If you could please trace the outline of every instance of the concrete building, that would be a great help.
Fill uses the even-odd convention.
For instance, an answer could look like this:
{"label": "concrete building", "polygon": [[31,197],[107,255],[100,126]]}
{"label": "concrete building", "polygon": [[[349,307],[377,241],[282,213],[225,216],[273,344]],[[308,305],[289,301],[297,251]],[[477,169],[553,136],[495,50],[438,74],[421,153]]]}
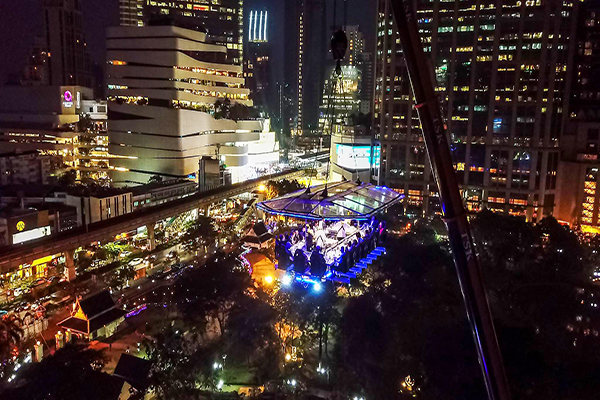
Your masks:
{"label": "concrete building", "polygon": [[88,87],[93,87],[93,82],[90,56],[87,51],[83,28],[83,23],[79,0],[44,0],[43,10],[44,14],[44,28],[46,44],[47,60],[46,64],[49,85],[59,86],[78,85]]}
{"label": "concrete building", "polygon": [[577,47],[574,58],[575,68],[571,71],[573,88],[569,112],[570,116],[561,140],[561,160],[558,172],[556,217],[574,227],[578,226],[586,233],[600,233],[600,199],[597,186],[598,180],[600,145],[600,77],[597,73],[600,63],[600,3],[592,1],[584,1],[579,4],[577,31]]}
{"label": "concrete building", "polygon": [[362,31],[358,28],[360,27],[355,25],[346,27],[345,31],[348,39],[347,61],[349,65],[357,65],[359,61],[360,56],[364,51],[364,39]]}
{"label": "concrete building", "polygon": [[111,154],[117,156],[111,163],[115,165],[113,180],[119,182],[146,183],[154,174],[170,178],[195,178],[198,168],[198,161],[202,155],[219,155],[237,178],[242,180],[244,167],[257,161],[265,163],[278,161],[278,145],[267,120],[240,120],[250,112],[245,106],[252,106],[252,101],[248,99],[249,90],[245,88],[241,66],[228,64],[224,61],[227,49],[223,46],[206,43],[206,33],[171,26],[146,26],[142,28],[120,27],[107,30],[108,83],[109,95],[108,100],[110,124],[109,134]]}
{"label": "concrete building", "polygon": [[50,84],[49,67],[48,68],[49,60],[46,37],[38,37],[34,38],[34,43],[22,72],[21,85],[34,86],[39,85],[46,86]]}
{"label": "concrete building", "polygon": [[372,112],[373,106],[374,82],[374,66],[373,53],[365,52],[357,55],[358,59],[358,66],[361,72],[360,93],[360,112],[364,114],[368,114]]}
{"label": "concrete building", "polygon": [[29,183],[36,184],[48,184],[52,161],[49,156],[41,156],[37,149],[24,152],[0,153],[0,185],[17,184]]}
{"label": "concrete building", "polygon": [[[62,206],[73,207],[76,215],[75,226],[80,226],[110,219],[143,208],[150,207],[162,204],[189,196],[197,192],[197,183],[185,180],[171,180],[162,182],[156,182],[134,187],[114,188],[88,188],[81,186],[64,187],[47,185],[34,186],[30,185],[10,185],[3,187],[0,193],[0,207],[21,208],[50,209],[50,215],[55,212],[51,210],[67,211]],[[67,220],[57,222],[57,232],[72,227]]]}
{"label": "concrete building", "polygon": [[132,196],[132,210],[135,211],[141,208],[153,206],[161,204],[189,196],[197,192],[198,186],[195,182],[188,181],[171,180],[171,181],[151,183],[146,185],[136,186],[131,188]]}
{"label": "concrete building", "polygon": [[[106,178],[109,165],[107,149],[106,118],[106,102],[94,100],[91,89],[78,86],[5,86],[0,88],[0,153],[27,152],[35,151],[51,160],[51,165],[48,171],[48,175],[56,175],[67,169],[74,169],[80,178],[88,177],[99,181]],[[81,115],[89,114],[90,120],[83,125]]]}
{"label": "concrete building", "polygon": [[356,117],[360,109],[360,91],[361,73],[359,68],[355,65],[345,65],[341,67],[341,76],[338,77],[333,66],[329,69],[330,72],[324,86],[320,111],[320,129],[325,136],[331,134],[332,128],[331,124],[338,125],[349,125],[354,124],[353,118]]}
{"label": "concrete building", "polygon": [[596,187],[600,180],[600,162],[598,158],[600,146],[600,123],[596,121],[571,120],[567,126],[567,129],[561,140],[561,160],[557,174],[558,178],[557,189],[557,206],[554,214],[556,218],[568,224],[573,227],[580,226],[584,231],[596,233],[600,233],[600,187]]}
{"label": "concrete building", "polygon": [[350,181],[354,181],[359,180],[363,182],[368,182],[372,176],[373,168],[378,168],[379,158],[379,147],[372,146],[372,140],[371,136],[367,134],[366,130],[353,126],[338,126],[331,135],[330,158],[330,181],[334,182],[344,179]]}
{"label": "concrete building", "polygon": [[207,34],[207,42],[226,46],[228,60],[237,65],[243,65],[243,37],[244,27],[243,0],[222,0],[209,2],[205,0],[178,0],[166,2],[135,0],[120,0],[120,26],[133,26],[138,27],[151,25],[159,23],[166,23],[184,27]]}
{"label": "concrete building", "polygon": [[249,11],[248,38],[246,43],[245,76],[246,84],[250,91],[250,98],[252,99],[254,106],[266,115],[273,115],[272,110],[277,108],[278,100],[272,89],[271,80],[271,67],[270,58],[271,48],[269,44],[267,35],[271,33],[267,30],[269,14],[267,10],[255,11]]}
{"label": "concrete building", "polygon": [[50,203],[30,204],[26,206],[17,203],[14,208],[12,205],[0,208],[0,246],[8,246],[15,245],[44,237],[53,234],[71,229],[77,226],[77,216],[76,209],[59,203]]}
{"label": "concrete building", "polygon": [[[417,13],[426,53],[430,57],[452,142],[452,152],[459,181],[468,210],[477,211],[484,208],[537,221],[554,211],[559,160],[559,141],[568,117],[573,59],[579,2],[547,1],[468,1],[419,2]],[[380,168],[374,179],[381,184],[400,189],[405,194],[406,204],[429,213],[439,211],[439,200],[422,136],[399,40],[390,11],[391,0],[379,0],[377,31],[376,81],[373,125],[375,137],[381,144]]]}
{"label": "concrete building", "polygon": [[290,126],[283,130],[290,130],[293,137],[318,132],[319,126],[319,104],[325,79],[327,49],[329,38],[326,20],[326,9],[324,0],[290,0],[285,3],[285,19],[286,17],[284,76],[287,91],[284,96],[290,98],[293,107],[284,107],[284,123]]}

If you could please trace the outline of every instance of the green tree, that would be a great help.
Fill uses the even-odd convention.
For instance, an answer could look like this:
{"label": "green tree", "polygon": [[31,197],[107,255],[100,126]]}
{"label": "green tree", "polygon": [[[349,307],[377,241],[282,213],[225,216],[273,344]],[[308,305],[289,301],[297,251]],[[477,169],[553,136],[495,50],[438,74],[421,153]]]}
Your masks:
{"label": "green tree", "polygon": [[16,314],[9,314],[0,319],[0,372],[3,372],[7,365],[7,361],[11,359],[21,344],[23,336],[23,331],[21,328],[21,322]]}
{"label": "green tree", "polygon": [[183,240],[186,241],[192,240],[209,241],[214,240],[216,236],[216,231],[215,231],[212,219],[209,217],[203,216],[199,216],[196,220],[190,223],[186,230]]}
{"label": "green tree", "polygon": [[56,351],[53,355],[45,357],[42,362],[24,365],[17,374],[17,379],[0,394],[2,398],[19,400],[23,399],[32,400],[68,400],[84,399],[96,400],[105,399],[120,392],[122,383],[101,372],[106,360],[102,351],[92,349],[81,343],[71,343]]}
{"label": "green tree", "polygon": [[270,181],[267,183],[267,187],[266,198],[270,199],[282,196],[304,188],[297,180],[290,180],[285,179],[278,181]]}
{"label": "green tree", "polygon": [[152,364],[149,381],[150,387],[154,392],[159,400],[188,400],[200,398],[201,389],[214,388],[214,372],[212,366],[216,354],[213,349],[200,346],[197,338],[193,335],[186,335],[182,331],[169,327],[156,335],[155,339],[145,342],[147,355]]}
{"label": "green tree", "polygon": [[60,176],[58,180],[59,184],[63,186],[71,186],[75,185],[77,177],[77,174],[75,170],[67,170],[61,175]]}
{"label": "green tree", "polygon": [[214,105],[215,110],[214,114],[214,118],[217,119],[230,119],[231,104],[231,100],[228,98],[220,98],[218,99],[217,99]]}
{"label": "green tree", "polygon": [[240,266],[234,257],[222,256],[208,262],[204,267],[192,270],[180,277],[175,286],[175,300],[179,309],[187,320],[203,327],[209,321],[214,322],[221,337],[226,331],[228,315],[236,304],[243,300],[252,284],[249,274]]}

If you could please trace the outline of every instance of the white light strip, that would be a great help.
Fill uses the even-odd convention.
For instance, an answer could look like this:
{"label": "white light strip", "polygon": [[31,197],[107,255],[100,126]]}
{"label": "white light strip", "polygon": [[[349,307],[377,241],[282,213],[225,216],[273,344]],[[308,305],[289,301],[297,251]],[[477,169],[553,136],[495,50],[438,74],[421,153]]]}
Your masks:
{"label": "white light strip", "polygon": [[265,15],[264,30],[263,40],[266,41],[267,41],[267,21],[268,11],[265,11]]}
{"label": "white light strip", "polygon": [[254,39],[255,41],[257,37],[256,30],[257,25],[256,23],[257,11],[255,11],[255,19],[254,23],[253,32]]}
{"label": "white light strip", "polygon": [[249,42],[253,41],[252,40],[252,10],[250,13],[249,31]]}
{"label": "white light strip", "polygon": [[258,41],[262,40],[262,31],[263,17],[263,13],[261,10],[260,15],[259,32]]}

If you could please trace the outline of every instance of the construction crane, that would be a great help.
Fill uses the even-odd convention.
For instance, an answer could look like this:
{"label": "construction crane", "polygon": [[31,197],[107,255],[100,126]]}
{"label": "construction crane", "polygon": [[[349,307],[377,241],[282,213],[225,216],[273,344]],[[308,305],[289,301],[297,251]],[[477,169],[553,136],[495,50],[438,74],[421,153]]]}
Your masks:
{"label": "construction crane", "polygon": [[396,24],[413,92],[425,142],[432,169],[440,195],[443,217],[448,229],[450,243],[462,293],[471,329],[473,333],[488,395],[490,400],[510,400],[510,394],[491,313],[486,295],[481,271],[474,248],[472,236],[466,212],[463,204],[453,166],[448,140],[448,135],[443,119],[440,103],[436,95],[432,72],[425,54],[419,33],[413,0],[391,0],[392,11]]}

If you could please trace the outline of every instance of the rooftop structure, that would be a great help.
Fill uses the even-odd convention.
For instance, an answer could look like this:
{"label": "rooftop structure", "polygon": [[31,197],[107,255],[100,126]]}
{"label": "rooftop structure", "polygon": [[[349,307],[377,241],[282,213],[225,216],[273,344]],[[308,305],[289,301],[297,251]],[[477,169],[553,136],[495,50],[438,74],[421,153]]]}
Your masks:
{"label": "rooftop structure", "polygon": [[285,196],[259,203],[258,208],[268,213],[304,219],[315,220],[358,219],[364,220],[372,217],[401,200],[403,196],[393,190],[380,186],[375,186],[369,183],[358,183],[346,181],[332,184],[323,184],[298,191]]}
{"label": "rooftop structure", "polygon": [[58,323],[58,325],[90,340],[112,336],[118,327],[124,320],[126,311],[117,308],[109,292],[106,290],[80,300],[76,300],[70,317]]}

